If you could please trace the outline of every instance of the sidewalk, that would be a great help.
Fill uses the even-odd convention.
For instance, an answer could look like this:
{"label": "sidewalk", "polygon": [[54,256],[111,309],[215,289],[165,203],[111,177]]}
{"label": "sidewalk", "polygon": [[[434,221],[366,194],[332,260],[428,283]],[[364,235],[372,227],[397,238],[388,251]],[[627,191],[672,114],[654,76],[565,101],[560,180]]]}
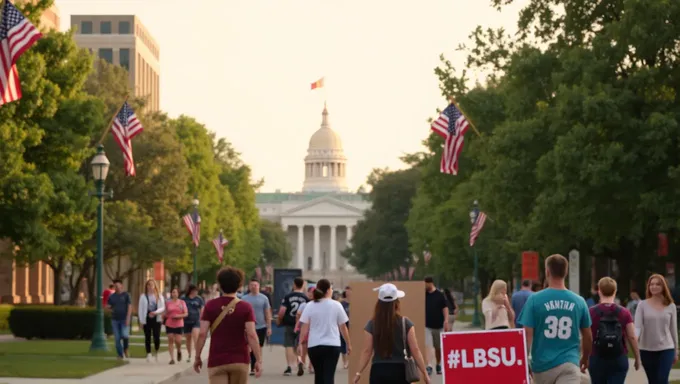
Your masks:
{"label": "sidewalk", "polygon": [[[83,379],[34,379],[12,378],[0,378],[0,384],[72,384],[76,383],[85,384],[159,384],[168,382],[172,382],[186,374],[193,371],[193,361],[190,363],[186,362],[187,352],[183,347],[182,353],[185,360],[174,365],[169,365],[170,357],[167,351],[159,353],[159,362],[147,362],[145,358],[131,358],[128,364],[93,375]],[[203,351],[202,356],[206,361],[208,354],[210,339],[208,339]]]}

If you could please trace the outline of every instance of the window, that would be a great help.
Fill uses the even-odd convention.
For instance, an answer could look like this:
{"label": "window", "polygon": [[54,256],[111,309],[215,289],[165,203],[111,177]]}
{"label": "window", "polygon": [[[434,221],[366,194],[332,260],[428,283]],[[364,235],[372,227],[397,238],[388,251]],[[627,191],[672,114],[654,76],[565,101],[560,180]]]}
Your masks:
{"label": "window", "polygon": [[113,50],[109,48],[100,48],[98,52],[98,54],[99,58],[108,62],[109,63],[113,63]]}
{"label": "window", "polygon": [[110,34],[112,33],[111,28],[111,22],[109,21],[102,21],[100,24],[100,33],[103,34]]}
{"label": "window", "polygon": [[93,32],[93,25],[91,21],[82,21],[81,24],[80,33],[83,34],[92,34]]}
{"label": "window", "polygon": [[118,24],[118,33],[121,34],[130,34],[130,30],[131,30],[130,26],[130,22],[126,21],[120,21]]}
{"label": "window", "polygon": [[126,48],[121,48],[119,51],[119,65],[129,71],[130,69],[130,50]]}

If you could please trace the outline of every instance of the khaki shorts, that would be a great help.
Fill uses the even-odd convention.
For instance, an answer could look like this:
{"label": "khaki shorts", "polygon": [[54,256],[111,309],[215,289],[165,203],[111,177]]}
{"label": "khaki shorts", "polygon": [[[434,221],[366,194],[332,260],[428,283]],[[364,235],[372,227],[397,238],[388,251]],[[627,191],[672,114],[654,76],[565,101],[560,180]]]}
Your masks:
{"label": "khaki shorts", "polygon": [[565,363],[543,372],[533,374],[534,379],[533,384],[589,384],[591,379],[586,375],[582,374],[579,367],[571,363]]}
{"label": "khaki shorts", "polygon": [[440,346],[440,336],[443,331],[443,329],[434,329],[425,327],[425,342],[427,347],[432,347],[439,348]]}
{"label": "khaki shorts", "polygon": [[209,383],[212,384],[247,384],[249,375],[249,364],[234,364],[228,364],[210,368],[208,369]]}

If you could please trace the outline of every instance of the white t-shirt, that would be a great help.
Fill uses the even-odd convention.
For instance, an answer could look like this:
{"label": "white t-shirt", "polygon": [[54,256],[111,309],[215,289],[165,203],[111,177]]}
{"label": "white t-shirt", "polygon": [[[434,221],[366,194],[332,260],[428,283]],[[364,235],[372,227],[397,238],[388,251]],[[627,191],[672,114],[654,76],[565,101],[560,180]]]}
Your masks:
{"label": "white t-shirt", "polygon": [[332,346],[341,347],[340,334],[338,326],[349,321],[344,309],[340,303],[331,299],[324,299],[319,302],[309,302],[305,307],[300,320],[301,323],[309,324],[310,328],[309,330],[308,345],[309,348],[317,346]]}

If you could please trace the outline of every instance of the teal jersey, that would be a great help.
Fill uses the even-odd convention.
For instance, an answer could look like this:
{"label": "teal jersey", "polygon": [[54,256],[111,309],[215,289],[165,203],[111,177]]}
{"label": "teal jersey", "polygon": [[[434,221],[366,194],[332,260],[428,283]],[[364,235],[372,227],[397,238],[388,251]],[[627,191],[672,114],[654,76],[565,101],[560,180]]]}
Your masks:
{"label": "teal jersey", "polygon": [[518,322],[525,327],[533,329],[533,339],[531,349],[532,360],[531,367],[534,372],[543,372],[565,363],[572,363],[578,366],[580,359],[580,330],[591,326],[591,320],[588,308],[584,299],[571,291],[547,288],[530,296],[527,301],[522,311]]}

